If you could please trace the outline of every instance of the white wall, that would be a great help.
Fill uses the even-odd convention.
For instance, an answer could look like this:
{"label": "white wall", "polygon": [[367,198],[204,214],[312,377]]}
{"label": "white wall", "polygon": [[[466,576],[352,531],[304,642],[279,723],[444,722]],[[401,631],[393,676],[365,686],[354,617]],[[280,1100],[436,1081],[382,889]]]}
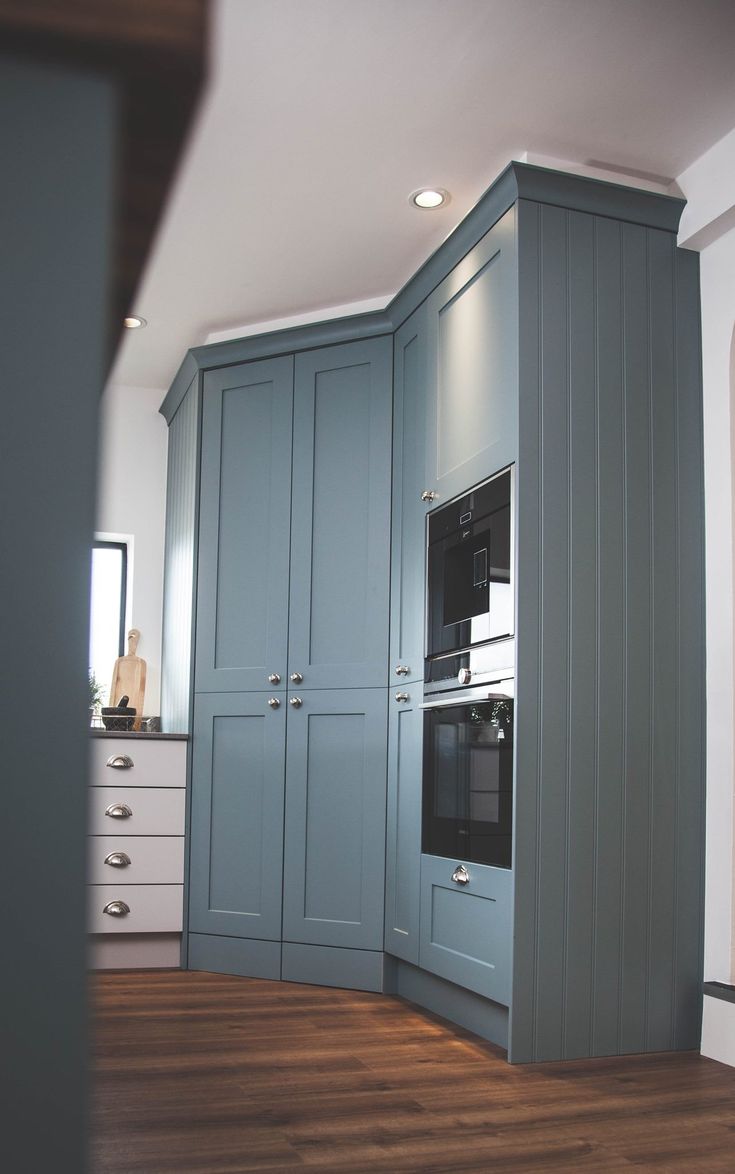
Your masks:
{"label": "white wall", "polygon": [[[707,827],[704,980],[732,983],[735,978],[733,958],[735,935],[733,900],[733,821],[735,810],[735,764],[733,730],[735,707],[735,650],[733,640],[733,563],[735,552],[733,537],[733,432],[734,424],[731,355],[735,313],[735,134],[731,133],[677,179],[689,203],[681,222],[680,244],[701,250],[702,343],[704,407],[707,651]],[[702,1044],[703,1053],[735,1066],[735,1004],[705,998]]]}
{"label": "white wall", "polygon": [[141,636],[137,653],[147,661],[147,678],[144,708],[146,716],[160,714],[160,691],[163,567],[167,454],[167,427],[158,409],[166,393],[158,389],[131,387],[112,384],[106,388],[101,405],[100,446],[96,527],[98,533],[132,538],[132,563],[130,567],[128,625],[140,628]]}

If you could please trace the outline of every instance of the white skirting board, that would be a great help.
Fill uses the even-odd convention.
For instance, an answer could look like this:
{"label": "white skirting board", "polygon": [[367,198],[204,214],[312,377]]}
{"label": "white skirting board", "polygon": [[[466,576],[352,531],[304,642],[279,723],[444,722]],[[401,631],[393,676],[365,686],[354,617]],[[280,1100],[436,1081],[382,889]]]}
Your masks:
{"label": "white skirting board", "polygon": [[721,999],[711,997],[705,994],[703,1001],[703,1013],[701,1051],[702,1055],[735,1067],[735,1003]]}
{"label": "white skirting board", "polygon": [[181,933],[168,933],[166,934],[131,934],[117,935],[95,934],[89,937],[88,965],[91,970],[120,969],[170,968],[180,968]]}

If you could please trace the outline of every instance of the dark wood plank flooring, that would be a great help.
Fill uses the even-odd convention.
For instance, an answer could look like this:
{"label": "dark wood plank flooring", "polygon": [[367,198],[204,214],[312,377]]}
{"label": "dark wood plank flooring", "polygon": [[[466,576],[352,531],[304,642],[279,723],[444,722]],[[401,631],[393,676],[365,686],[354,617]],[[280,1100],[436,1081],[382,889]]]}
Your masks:
{"label": "dark wood plank flooring", "polygon": [[103,972],[93,977],[94,1035],[94,1094],[92,1148],[94,1174],[275,1171],[287,1172],[440,1171],[735,1171],[735,1070],[690,1052],[518,1067],[507,1065],[500,1050],[395,998],[376,995],[191,972]]}

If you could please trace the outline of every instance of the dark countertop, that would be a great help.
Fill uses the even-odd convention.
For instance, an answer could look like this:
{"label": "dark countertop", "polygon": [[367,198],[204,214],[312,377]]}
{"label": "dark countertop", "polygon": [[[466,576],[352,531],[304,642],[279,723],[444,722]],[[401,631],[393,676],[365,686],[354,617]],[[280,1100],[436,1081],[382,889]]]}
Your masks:
{"label": "dark countertop", "polygon": [[177,740],[188,741],[190,735],[179,733],[145,732],[121,731],[109,731],[102,729],[90,729],[90,733],[93,738],[105,738],[139,740]]}

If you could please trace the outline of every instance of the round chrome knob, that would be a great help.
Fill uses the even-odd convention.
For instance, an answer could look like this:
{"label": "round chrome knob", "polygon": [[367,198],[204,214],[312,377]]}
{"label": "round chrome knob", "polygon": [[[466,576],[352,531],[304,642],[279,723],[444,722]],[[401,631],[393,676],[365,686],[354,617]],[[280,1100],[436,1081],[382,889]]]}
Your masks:
{"label": "round chrome knob", "polygon": [[118,819],[125,819],[130,818],[133,814],[132,810],[126,803],[118,803],[116,804],[112,804],[106,809],[105,814],[107,816]]}
{"label": "round chrome knob", "polygon": [[290,674],[290,681],[295,684],[299,684],[303,682],[303,675],[298,672],[294,672]]}
{"label": "round chrome knob", "polygon": [[104,863],[112,867],[121,868],[129,866],[131,863],[131,858],[124,852],[112,852],[105,858]]}
{"label": "round chrome knob", "polygon": [[421,502],[433,502],[438,495],[436,491],[430,490],[423,490],[421,494]]}
{"label": "round chrome knob", "polygon": [[272,709],[276,709],[280,707],[280,701],[278,698],[270,697],[267,703]]}
{"label": "round chrome knob", "polygon": [[301,707],[303,703],[301,698],[297,696],[289,698],[289,703],[293,708],[297,708]]}
{"label": "round chrome knob", "polygon": [[127,903],[121,900],[113,900],[105,905],[103,912],[111,916],[122,917],[130,913],[130,908]]}
{"label": "round chrome knob", "polygon": [[409,702],[409,694],[406,692],[396,692],[395,697],[395,702]]}
{"label": "round chrome knob", "polygon": [[410,667],[405,665],[400,664],[395,667],[395,671],[396,675],[403,676],[407,676],[410,672]]}
{"label": "round chrome knob", "polygon": [[279,684],[281,680],[281,676],[277,673],[271,673],[268,677],[268,682],[274,685]]}
{"label": "round chrome knob", "polygon": [[461,668],[458,673],[458,682],[463,685],[466,685],[470,683],[472,676],[472,670],[468,668]]}

